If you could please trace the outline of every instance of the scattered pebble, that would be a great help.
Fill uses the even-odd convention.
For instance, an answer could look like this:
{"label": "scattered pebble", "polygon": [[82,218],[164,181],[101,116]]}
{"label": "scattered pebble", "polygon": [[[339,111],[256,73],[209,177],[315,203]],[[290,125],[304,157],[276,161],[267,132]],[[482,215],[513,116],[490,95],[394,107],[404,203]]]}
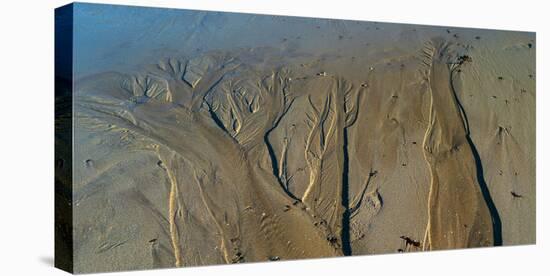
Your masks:
{"label": "scattered pebble", "polygon": [[89,167],[93,166],[93,160],[89,159],[85,160],[85,164],[88,168]]}
{"label": "scattered pebble", "polygon": [[400,236],[401,239],[405,241],[405,246],[407,246],[411,245],[415,247],[420,247],[421,244],[420,241],[418,241],[406,236]]}
{"label": "scattered pebble", "polygon": [[240,263],[244,261],[244,257],[243,257],[241,252],[238,252],[234,255],[236,256],[232,258],[232,263]]}
{"label": "scattered pebble", "polygon": [[470,56],[466,55],[462,55],[458,57],[458,64],[462,65],[463,63],[468,62],[472,62],[472,58]]}
{"label": "scattered pebble", "polygon": [[337,237],[335,235],[331,234],[330,233],[327,237],[327,241],[329,241],[329,242],[334,244],[335,243],[338,241]]}

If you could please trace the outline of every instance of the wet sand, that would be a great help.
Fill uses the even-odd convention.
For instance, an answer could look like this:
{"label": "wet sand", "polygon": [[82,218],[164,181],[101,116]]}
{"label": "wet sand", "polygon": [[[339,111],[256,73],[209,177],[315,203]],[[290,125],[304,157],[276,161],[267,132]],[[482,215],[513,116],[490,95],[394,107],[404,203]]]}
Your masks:
{"label": "wet sand", "polygon": [[89,272],[206,265],[523,244],[535,243],[535,37],[533,33],[303,18],[78,4],[75,13],[75,59],[73,192],[75,272]]}

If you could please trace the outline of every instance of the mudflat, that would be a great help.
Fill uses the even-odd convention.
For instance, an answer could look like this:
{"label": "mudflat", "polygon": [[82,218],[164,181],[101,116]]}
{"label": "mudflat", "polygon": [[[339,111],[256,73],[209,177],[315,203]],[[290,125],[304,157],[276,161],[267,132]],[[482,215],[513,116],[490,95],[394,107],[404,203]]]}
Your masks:
{"label": "mudflat", "polygon": [[74,221],[74,272],[89,272],[207,265],[524,244],[535,243],[535,33],[306,18],[84,4],[75,4],[74,149],[72,189]]}

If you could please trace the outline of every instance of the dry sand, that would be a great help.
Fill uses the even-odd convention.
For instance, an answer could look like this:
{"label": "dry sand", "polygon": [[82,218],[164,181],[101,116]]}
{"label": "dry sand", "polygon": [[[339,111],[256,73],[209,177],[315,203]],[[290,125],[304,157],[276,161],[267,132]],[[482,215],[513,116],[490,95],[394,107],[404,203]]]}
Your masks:
{"label": "dry sand", "polygon": [[[535,34],[528,33],[362,22],[200,12],[172,11],[140,32],[126,30],[126,23],[132,20],[149,13],[139,8],[115,8],[130,10],[117,27],[101,29],[107,7],[85,4],[80,12],[85,21],[96,20],[94,37],[110,32],[113,37],[97,39],[96,51],[80,51],[79,24],[76,29],[74,116],[74,264],[76,272],[90,272],[296,259],[535,243]],[[126,31],[122,37],[116,36],[118,29]]]}

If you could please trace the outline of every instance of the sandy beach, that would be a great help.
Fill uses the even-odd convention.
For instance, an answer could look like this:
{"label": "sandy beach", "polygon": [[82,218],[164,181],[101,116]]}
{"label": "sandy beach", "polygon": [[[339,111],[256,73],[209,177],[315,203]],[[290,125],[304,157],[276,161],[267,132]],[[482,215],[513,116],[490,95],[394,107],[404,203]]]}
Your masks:
{"label": "sandy beach", "polygon": [[535,243],[535,33],[338,20],[84,4],[75,4],[73,113],[74,143],[72,193],[65,190],[69,179],[59,179],[60,191],[72,197],[74,258],[74,272],[95,272],[272,261],[343,256],[413,252]]}

